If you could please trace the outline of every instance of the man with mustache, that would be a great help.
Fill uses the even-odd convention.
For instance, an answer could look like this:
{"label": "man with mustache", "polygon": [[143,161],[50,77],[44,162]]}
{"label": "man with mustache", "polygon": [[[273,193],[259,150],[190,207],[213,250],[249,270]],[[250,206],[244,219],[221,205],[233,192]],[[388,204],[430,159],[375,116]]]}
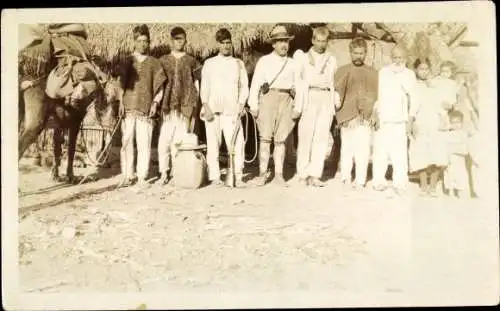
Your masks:
{"label": "man with mustache", "polygon": [[378,73],[374,68],[365,64],[365,60],[367,52],[367,43],[363,38],[357,37],[352,40],[349,45],[351,60],[351,64],[344,65],[337,70],[335,77],[335,87],[341,99],[341,107],[336,115],[337,123],[340,128],[341,140],[341,150],[340,161],[341,179],[344,185],[351,185],[351,172],[355,162],[355,181],[353,185],[356,189],[362,189],[366,184],[368,164],[369,160],[370,152],[372,125],[372,112],[374,104],[377,98],[378,78]]}
{"label": "man with mustache", "polygon": [[335,104],[334,75],[337,68],[337,62],[334,56],[326,52],[331,31],[326,27],[314,28],[312,40],[313,46],[305,55],[300,49],[293,56],[299,61],[304,92],[302,98],[298,98],[297,111],[302,112],[298,127],[297,172],[300,183],[317,187],[321,187],[325,185],[320,179],[323,173],[324,164],[327,152],[330,129],[335,113]]}
{"label": "man with mustache", "polygon": [[256,119],[260,137],[259,166],[260,175],[255,179],[255,183],[260,186],[266,184],[268,164],[270,156],[271,143],[275,142],[273,154],[275,174],[274,182],[287,187],[283,174],[283,170],[286,148],[285,143],[295,124],[295,120],[300,116],[299,112],[294,110],[294,100],[300,82],[300,74],[295,60],[287,56],[290,41],[294,37],[290,35],[284,25],[276,25],[271,32],[270,38],[274,51],[262,57],[258,60],[252,80],[249,97],[249,105],[251,113]]}
{"label": "man with mustache", "polygon": [[386,189],[387,183],[385,177],[388,165],[388,160],[390,160],[393,168],[393,188],[396,194],[401,194],[406,190],[408,182],[408,137],[411,131],[411,121],[409,115],[409,110],[410,104],[409,95],[412,93],[417,80],[414,72],[406,67],[406,52],[404,48],[398,45],[393,48],[392,53],[392,63],[379,70],[378,94],[378,98],[374,108],[377,120],[377,129],[374,134],[373,173],[373,179],[374,189],[378,191],[382,191]]}

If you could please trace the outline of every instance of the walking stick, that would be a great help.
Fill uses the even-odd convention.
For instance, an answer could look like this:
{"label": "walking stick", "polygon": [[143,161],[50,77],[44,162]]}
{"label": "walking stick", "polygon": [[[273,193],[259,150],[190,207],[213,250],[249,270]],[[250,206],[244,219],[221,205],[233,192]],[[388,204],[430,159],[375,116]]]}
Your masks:
{"label": "walking stick", "polygon": [[[231,138],[229,150],[229,159],[227,176],[226,181],[227,186],[231,187],[231,188],[235,187],[235,184],[236,176],[234,159],[235,153],[235,148],[236,142],[241,125],[241,119],[240,117],[241,113],[238,113],[236,117],[236,122]],[[243,111],[245,111],[246,113],[245,107]]]}

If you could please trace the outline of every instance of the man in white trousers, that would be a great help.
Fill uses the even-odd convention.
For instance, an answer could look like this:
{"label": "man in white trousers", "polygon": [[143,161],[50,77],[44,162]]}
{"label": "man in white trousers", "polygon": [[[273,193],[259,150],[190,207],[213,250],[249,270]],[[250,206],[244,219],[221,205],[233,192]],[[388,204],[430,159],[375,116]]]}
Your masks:
{"label": "man in white trousers", "polygon": [[367,42],[362,38],[358,37],[353,39],[349,45],[351,59],[351,63],[343,66],[338,69],[335,76],[336,89],[341,99],[341,107],[336,115],[338,128],[340,128],[341,140],[340,168],[341,172],[341,179],[344,185],[351,186],[351,171],[355,163],[355,180],[352,185],[358,190],[362,189],[366,184],[372,134],[372,114],[374,104],[377,98],[378,80],[378,72],[372,67],[365,64],[365,60],[367,52]]}
{"label": "man in white trousers", "polygon": [[223,184],[220,177],[219,156],[219,151],[223,136],[229,151],[230,150],[233,133],[238,125],[239,129],[235,141],[234,169],[236,178],[235,183],[236,187],[245,186],[242,180],[244,164],[244,138],[241,126],[241,119],[249,92],[248,75],[243,61],[232,56],[232,35],[226,28],[222,28],[217,31],[215,36],[219,47],[219,54],[206,60],[202,68],[200,92],[202,107],[200,115],[205,124],[207,143],[207,159],[209,179],[213,185],[219,186]]}
{"label": "man in white trousers", "polygon": [[187,43],[187,35],[185,30],[181,27],[175,27],[171,30],[172,48],[172,52],[159,59],[165,71],[167,77],[167,81],[161,109],[161,124],[158,145],[158,152],[159,168],[161,176],[159,180],[159,184],[167,184],[172,176],[171,163],[173,158],[175,158],[177,150],[176,146],[181,143],[186,134],[192,131],[194,118],[194,112],[197,110],[199,101],[199,83],[201,71],[201,65],[196,58],[190,55],[185,52],[185,47]]}
{"label": "man in white trousers", "polygon": [[[147,178],[149,171],[153,125],[153,120],[157,115],[160,106],[166,80],[166,76],[160,63],[156,58],[147,55],[150,44],[150,34],[147,25],[140,25],[133,28],[133,35],[135,42],[135,48],[130,62],[121,75],[121,80],[124,91],[123,99],[120,106],[120,113],[124,118],[121,125],[122,133],[121,168],[123,176],[120,186],[131,185],[137,174],[138,186],[148,186]],[[137,168],[134,167],[134,138],[137,145]]]}
{"label": "man in white trousers", "polygon": [[299,183],[319,187],[325,186],[321,179],[323,174],[324,164],[328,151],[330,130],[335,112],[335,104],[334,75],[337,68],[337,62],[335,57],[326,51],[329,42],[330,30],[323,26],[314,29],[312,40],[313,45],[306,54],[299,50],[293,55],[299,65],[304,96],[297,98],[296,111],[302,114],[298,126],[297,171]]}
{"label": "man in white trousers", "polygon": [[393,170],[393,188],[397,194],[401,194],[406,190],[408,182],[408,137],[410,133],[409,106],[409,96],[416,82],[416,76],[414,72],[406,67],[406,54],[404,48],[400,46],[396,46],[392,51],[392,63],[384,67],[379,71],[378,92],[378,99],[375,105],[375,111],[377,119],[377,129],[374,134],[373,175],[373,185],[375,190],[382,191],[386,189],[387,183],[385,177],[388,165],[388,160],[390,160]]}

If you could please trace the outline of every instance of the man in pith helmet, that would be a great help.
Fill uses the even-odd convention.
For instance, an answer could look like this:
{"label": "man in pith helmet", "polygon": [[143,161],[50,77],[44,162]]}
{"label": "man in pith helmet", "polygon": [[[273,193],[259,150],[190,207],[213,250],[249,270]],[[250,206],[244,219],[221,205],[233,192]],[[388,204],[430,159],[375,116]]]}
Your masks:
{"label": "man in pith helmet", "polygon": [[264,185],[267,180],[267,172],[270,155],[271,143],[275,143],[273,154],[275,174],[274,181],[279,184],[286,186],[283,174],[283,168],[286,148],[285,143],[295,124],[295,120],[300,116],[299,112],[294,110],[295,103],[294,99],[300,89],[299,85],[300,81],[298,64],[295,60],[287,56],[289,48],[289,43],[293,38],[283,25],[276,25],[270,33],[270,41],[273,47],[273,51],[258,60],[250,88],[249,105],[252,114],[256,119],[260,137],[259,174],[255,181],[257,185]]}

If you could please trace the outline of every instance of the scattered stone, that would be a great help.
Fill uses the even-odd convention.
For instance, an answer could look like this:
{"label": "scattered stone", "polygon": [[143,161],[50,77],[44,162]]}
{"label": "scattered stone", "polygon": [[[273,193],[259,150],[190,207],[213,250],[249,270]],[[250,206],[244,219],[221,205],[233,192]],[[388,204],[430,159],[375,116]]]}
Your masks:
{"label": "scattered stone", "polygon": [[57,226],[53,225],[51,226],[50,226],[49,230],[48,230],[50,234],[54,235],[58,235],[60,233],[60,229]]}
{"label": "scattered stone", "polygon": [[76,229],[72,227],[65,227],[62,231],[61,233],[64,238],[67,239],[71,239],[75,237],[77,233]]}
{"label": "scattered stone", "polygon": [[126,213],[118,211],[113,211],[109,212],[109,214],[111,217],[112,218],[121,221],[127,221],[131,218]]}

